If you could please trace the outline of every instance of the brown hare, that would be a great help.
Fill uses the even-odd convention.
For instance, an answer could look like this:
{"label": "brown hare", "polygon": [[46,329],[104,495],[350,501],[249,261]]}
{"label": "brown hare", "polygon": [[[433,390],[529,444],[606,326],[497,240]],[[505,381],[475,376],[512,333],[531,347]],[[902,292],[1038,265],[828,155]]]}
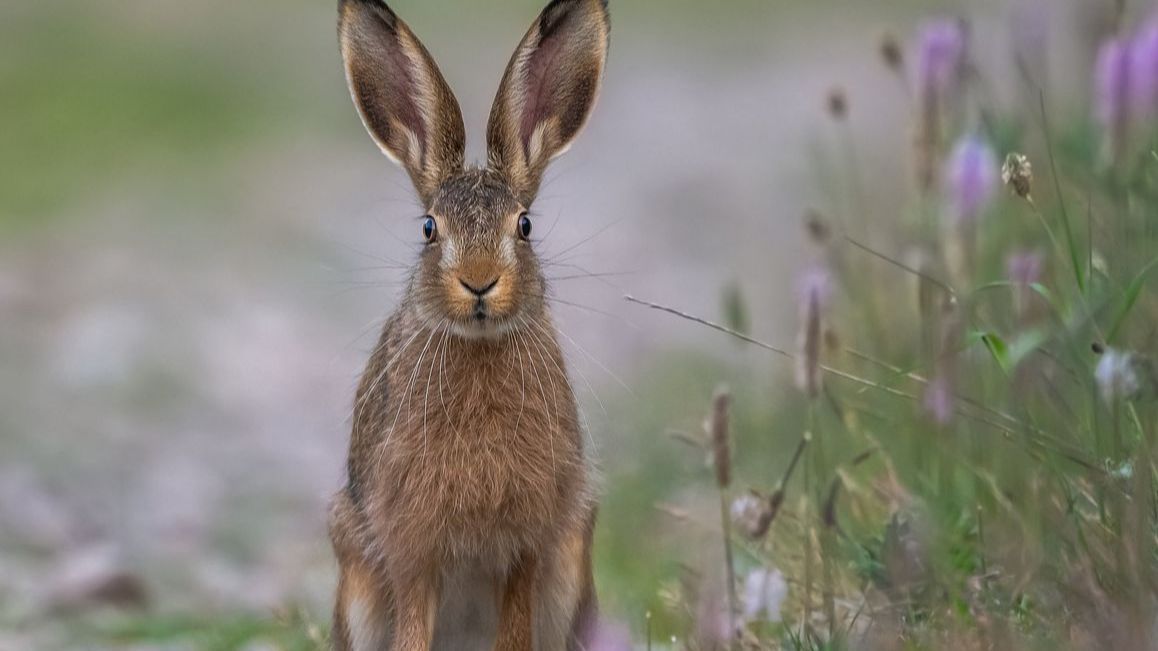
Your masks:
{"label": "brown hare", "polygon": [[547,284],[532,242],[529,210],[548,162],[566,150],[585,123],[597,98],[609,40],[607,0],[552,0],[516,48],[499,87],[487,128],[488,159],[485,167],[464,166],[465,132],[459,105],[429,53],[403,21],[381,0],[341,0],[339,29],[342,54],[351,94],[370,134],[385,154],[408,171],[426,212],[417,229],[425,241],[398,309],[390,316],[361,381],[355,402],[346,484],[333,501],[329,530],[340,567],[333,633],[335,649],[408,651],[493,649],[553,651],[579,648],[596,615],[590,556],[595,507],[576,404],[546,298]]}

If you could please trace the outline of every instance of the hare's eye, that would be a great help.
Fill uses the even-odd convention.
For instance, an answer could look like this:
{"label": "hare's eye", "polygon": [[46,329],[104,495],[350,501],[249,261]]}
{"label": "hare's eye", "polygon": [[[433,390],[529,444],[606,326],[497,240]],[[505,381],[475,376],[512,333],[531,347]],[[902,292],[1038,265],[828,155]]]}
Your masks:
{"label": "hare's eye", "polygon": [[524,240],[528,239],[532,230],[532,224],[530,219],[526,213],[525,213],[520,216],[518,223],[518,230],[520,238]]}
{"label": "hare's eye", "polygon": [[422,231],[426,242],[430,243],[434,242],[437,237],[437,226],[435,221],[432,217],[428,216],[423,220]]}

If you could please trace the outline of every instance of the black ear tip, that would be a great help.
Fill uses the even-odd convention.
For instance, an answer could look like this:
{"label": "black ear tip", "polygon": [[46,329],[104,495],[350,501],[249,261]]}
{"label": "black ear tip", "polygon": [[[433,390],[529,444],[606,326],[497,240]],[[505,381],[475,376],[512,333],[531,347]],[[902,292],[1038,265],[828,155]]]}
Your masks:
{"label": "black ear tip", "polygon": [[610,0],[553,0],[544,8],[540,16],[540,31],[544,34],[550,33],[564,18],[576,11],[590,8],[593,3],[598,5],[604,21],[610,21],[608,4]]}
{"label": "black ear tip", "polygon": [[391,29],[395,29],[398,20],[397,16],[384,0],[339,0],[339,14],[344,17],[347,11],[357,8],[362,10],[371,12],[378,17]]}

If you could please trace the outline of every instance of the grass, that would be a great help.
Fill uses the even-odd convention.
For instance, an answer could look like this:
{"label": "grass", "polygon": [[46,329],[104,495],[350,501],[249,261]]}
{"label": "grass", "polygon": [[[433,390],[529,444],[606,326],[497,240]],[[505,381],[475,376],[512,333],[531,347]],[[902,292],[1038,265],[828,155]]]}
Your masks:
{"label": "grass", "polygon": [[216,617],[197,617],[173,615],[159,615],[124,618],[101,622],[82,627],[75,634],[87,643],[103,643],[115,648],[120,645],[160,645],[166,648],[194,648],[200,651],[229,651],[259,645],[290,651],[315,651],[326,647],[326,636],[319,627],[298,614],[287,614],[274,618],[263,618],[241,615],[224,615]]}
{"label": "grass", "polygon": [[[966,84],[962,110],[989,118],[969,130],[958,124],[946,129],[936,157],[945,161],[954,138],[977,133],[1000,155],[1017,150],[1028,152],[1037,173],[1030,200],[1009,193],[991,198],[974,230],[945,228],[946,199],[939,185],[910,199],[912,219],[902,223],[877,215],[836,216],[888,226],[891,241],[913,242],[930,262],[917,270],[897,249],[880,250],[839,233],[814,238],[813,258],[834,276],[839,296],[824,316],[825,389],[819,397],[785,397],[744,364],[724,369],[702,366],[698,400],[670,390],[662,406],[639,406],[641,414],[682,413],[691,400],[706,414],[710,385],[722,378],[737,386],[735,429],[740,481],[727,494],[754,487],[768,498],[793,445],[807,431],[811,438],[803,472],[786,486],[787,500],[766,535],[732,540],[745,553],[739,572],[766,566],[784,574],[790,587],[780,623],[743,619],[738,639],[704,637],[705,605],[713,591],[712,566],[685,569],[661,622],[666,634],[688,637],[696,648],[818,649],[849,648],[1151,648],[1158,580],[1153,443],[1158,383],[1150,358],[1158,300],[1147,282],[1155,265],[1158,159],[1151,148],[1134,143],[1109,166],[1098,157],[1101,133],[1084,120],[1055,126],[1045,104],[1018,113],[990,106]],[[1132,361],[1124,379],[1138,387],[1127,392],[1095,380],[1095,370],[1110,345]],[[1046,262],[1040,276],[1022,285],[1007,276],[1006,259],[1024,250],[1040,251]],[[807,351],[749,341],[740,343],[771,366]],[[944,380],[951,411],[941,418],[928,409],[929,393]],[[860,183],[831,173],[817,180],[833,195]],[[700,471],[697,494],[711,493],[710,473]],[[669,496],[691,492],[669,474]],[[1154,124],[1133,125],[1142,137]],[[659,427],[637,417],[644,431]],[[712,528],[710,516],[694,526]]]}

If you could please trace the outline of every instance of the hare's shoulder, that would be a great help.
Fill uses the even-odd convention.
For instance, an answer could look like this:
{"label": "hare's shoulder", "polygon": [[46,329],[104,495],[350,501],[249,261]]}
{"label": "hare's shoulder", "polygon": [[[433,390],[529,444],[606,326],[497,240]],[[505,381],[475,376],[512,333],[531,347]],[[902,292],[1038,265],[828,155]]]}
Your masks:
{"label": "hare's shoulder", "polygon": [[404,350],[411,335],[406,333],[405,320],[399,311],[387,319],[362,374],[355,397],[352,416],[352,427],[347,464],[348,483],[347,488],[351,499],[356,503],[360,503],[363,490],[368,480],[373,451],[379,444],[385,432],[379,425],[384,419],[389,407],[389,392],[391,368]]}

